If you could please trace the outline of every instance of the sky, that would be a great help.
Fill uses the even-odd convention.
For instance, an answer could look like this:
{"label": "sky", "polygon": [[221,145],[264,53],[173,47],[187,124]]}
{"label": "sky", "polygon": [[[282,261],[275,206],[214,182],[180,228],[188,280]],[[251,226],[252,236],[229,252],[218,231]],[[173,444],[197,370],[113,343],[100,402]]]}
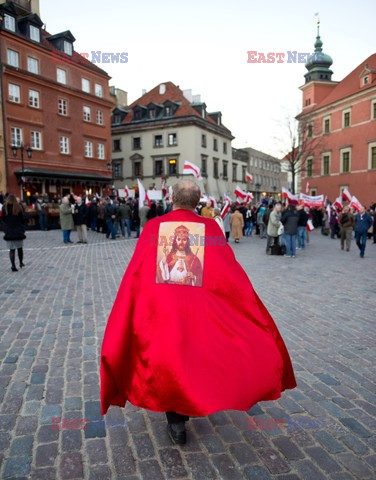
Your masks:
{"label": "sky", "polygon": [[128,92],[128,104],[140,97],[143,89],[150,90],[160,83],[171,81],[183,89],[190,89],[206,103],[208,112],[221,110],[223,124],[230,129],[235,139],[232,144],[236,148],[251,147],[282,158],[289,143],[284,141],[286,119],[299,113],[301,105],[301,93],[299,86],[304,85],[305,63],[247,63],[249,50],[266,53],[295,51],[305,53],[313,53],[317,27],[315,13],[319,13],[321,38],[323,42],[323,50],[333,58],[333,80],[340,81],[376,50],[374,23],[376,8],[376,0],[317,0],[313,2],[271,0],[267,2],[247,0],[191,0],[187,2],[175,0],[112,0],[112,2],[76,0],[40,0],[41,18],[51,35],[69,29],[76,38],[74,48],[78,53],[97,51],[128,54],[128,63],[99,64],[112,78],[109,83]]}

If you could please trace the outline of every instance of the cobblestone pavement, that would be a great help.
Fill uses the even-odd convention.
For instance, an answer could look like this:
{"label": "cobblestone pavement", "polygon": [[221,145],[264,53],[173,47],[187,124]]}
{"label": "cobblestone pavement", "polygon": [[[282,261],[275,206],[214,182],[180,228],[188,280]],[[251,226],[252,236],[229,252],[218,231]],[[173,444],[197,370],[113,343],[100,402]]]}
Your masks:
{"label": "cobblestone pavement", "polygon": [[[190,420],[187,425],[189,440],[184,447],[172,446],[167,436],[164,415],[138,409],[128,404],[125,410],[111,407],[107,425],[100,421],[98,361],[103,331],[123,272],[132,254],[136,240],[105,240],[102,235],[90,232],[88,245],[63,246],[60,231],[29,232],[25,245],[25,269],[16,273],[11,272],[5,243],[0,243],[0,306],[0,359],[0,435],[1,477],[17,479],[120,479],[137,480],[182,479],[339,480],[375,478],[375,412],[376,385],[374,368],[375,358],[375,283],[376,245],[368,242],[365,259],[360,259],[354,243],[350,253],[340,250],[338,241],[314,233],[306,250],[298,251],[296,259],[265,256],[265,242],[256,237],[248,238],[233,246],[239,260],[249,274],[255,288],[271,312],[287,344],[297,374],[298,388],[284,393],[280,401],[259,403],[249,412],[228,411]],[[52,429],[52,417],[61,417],[63,429]],[[270,419],[286,420],[277,429]]]}

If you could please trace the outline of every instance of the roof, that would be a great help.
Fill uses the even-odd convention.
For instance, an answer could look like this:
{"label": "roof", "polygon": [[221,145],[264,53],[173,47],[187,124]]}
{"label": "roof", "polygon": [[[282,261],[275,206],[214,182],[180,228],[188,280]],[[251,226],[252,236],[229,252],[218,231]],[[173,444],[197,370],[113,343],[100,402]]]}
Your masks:
{"label": "roof", "polygon": [[331,91],[319,104],[308,110],[308,109],[300,114],[301,115],[315,111],[333,103],[358,93],[366,91],[371,88],[376,86],[376,75],[374,75],[373,81],[366,85],[361,87],[360,84],[360,76],[366,66],[371,69],[376,69],[376,53],[370,56],[359,64],[355,69],[334,87]]}
{"label": "roof", "polygon": [[63,178],[67,179],[93,181],[104,182],[111,183],[112,178],[110,175],[109,177],[100,175],[93,173],[82,172],[72,171],[65,171],[46,169],[35,169],[25,168],[22,170],[15,171],[16,176],[35,177],[42,177]]}
{"label": "roof", "polygon": [[[193,106],[184,95],[182,90],[172,82],[166,82],[158,85],[135,101],[130,105],[125,108],[128,110],[132,109],[132,110],[125,118],[122,123],[123,125],[131,123],[134,117],[133,113],[133,108],[137,106],[147,106],[152,103],[160,105],[165,103],[167,101],[172,101],[179,105],[173,117],[172,118],[192,116],[197,117],[203,121],[209,123],[209,124],[225,130],[231,134],[230,130],[223,125],[219,125],[207,114],[205,119],[203,119],[200,113]],[[160,85],[165,85],[165,89],[164,93],[160,93]]]}

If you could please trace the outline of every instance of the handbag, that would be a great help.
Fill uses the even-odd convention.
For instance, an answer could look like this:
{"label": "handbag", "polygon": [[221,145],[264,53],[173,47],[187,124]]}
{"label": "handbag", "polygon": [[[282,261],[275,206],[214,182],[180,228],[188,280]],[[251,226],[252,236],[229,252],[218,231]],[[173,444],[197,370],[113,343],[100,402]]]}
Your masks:
{"label": "handbag", "polygon": [[277,232],[279,236],[283,234],[284,232],[284,226],[281,224],[278,229],[278,232]]}

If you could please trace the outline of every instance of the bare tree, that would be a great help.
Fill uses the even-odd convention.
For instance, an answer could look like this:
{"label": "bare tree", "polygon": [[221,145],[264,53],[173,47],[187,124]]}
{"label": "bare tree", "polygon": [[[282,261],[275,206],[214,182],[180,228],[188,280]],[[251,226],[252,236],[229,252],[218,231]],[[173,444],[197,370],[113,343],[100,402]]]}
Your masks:
{"label": "bare tree", "polygon": [[308,121],[299,121],[295,118],[287,115],[285,119],[280,125],[282,128],[282,137],[276,139],[282,146],[280,151],[283,156],[282,161],[283,167],[283,171],[291,173],[292,181],[291,190],[294,195],[296,188],[296,180],[299,174],[308,173],[311,177],[315,166],[313,160],[311,165],[307,163],[307,158],[311,157],[314,158],[314,152],[318,149],[321,142],[321,137],[315,137],[314,124]]}

